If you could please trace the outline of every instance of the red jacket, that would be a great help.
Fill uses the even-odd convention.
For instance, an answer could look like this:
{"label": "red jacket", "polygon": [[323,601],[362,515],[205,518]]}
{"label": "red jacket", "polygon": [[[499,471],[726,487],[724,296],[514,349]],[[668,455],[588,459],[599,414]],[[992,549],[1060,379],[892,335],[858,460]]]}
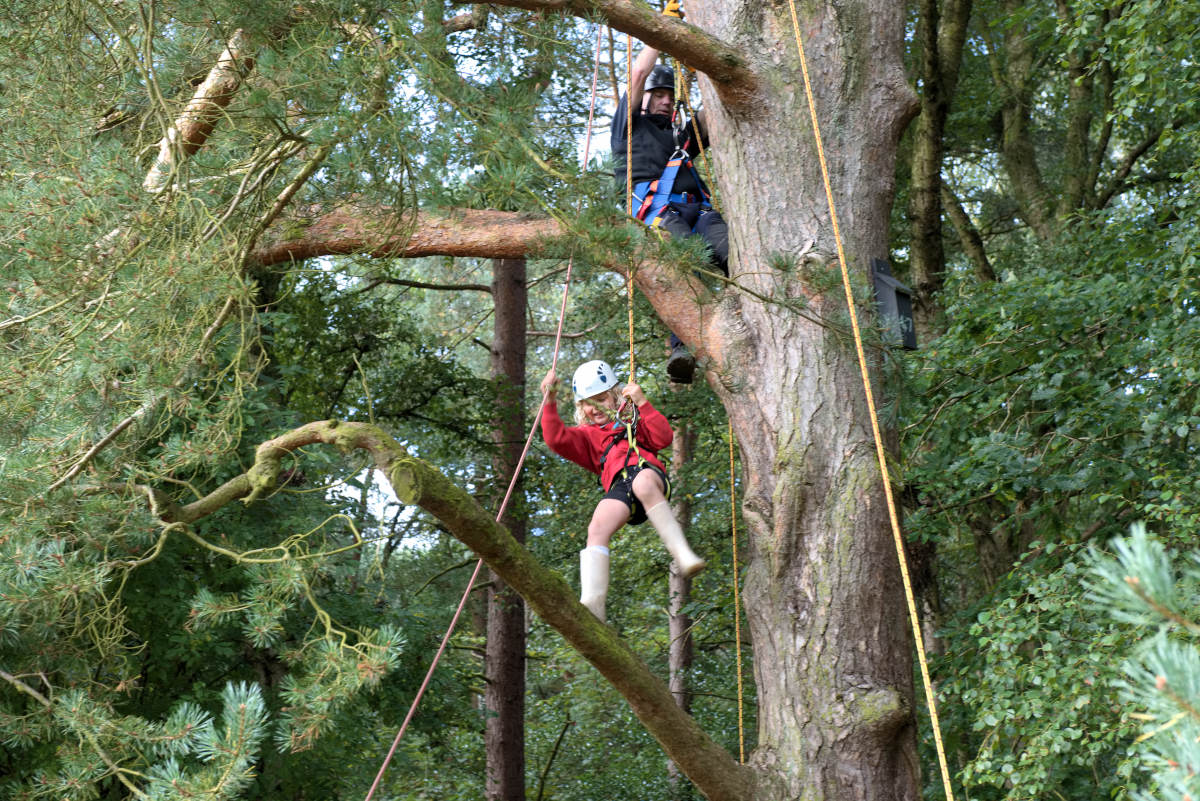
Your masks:
{"label": "red jacket", "polygon": [[[587,424],[579,426],[565,426],[559,415],[555,400],[550,397],[544,405],[541,426],[544,439],[553,452],[600,476],[601,484],[606,492],[618,474],[626,465],[636,465],[638,453],[649,464],[666,471],[655,453],[672,442],[673,432],[667,419],[648,402],[638,406],[639,418],[636,430],[637,452],[632,454],[623,428],[617,429],[612,421],[603,425]],[[600,458],[617,432],[620,436],[608,453],[601,473]]]}

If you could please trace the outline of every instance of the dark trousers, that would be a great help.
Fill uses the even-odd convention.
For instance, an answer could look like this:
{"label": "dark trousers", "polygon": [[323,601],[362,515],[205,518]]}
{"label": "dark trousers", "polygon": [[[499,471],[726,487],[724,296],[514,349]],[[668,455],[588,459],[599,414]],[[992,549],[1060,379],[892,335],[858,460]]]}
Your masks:
{"label": "dark trousers", "polygon": [[[664,209],[658,226],[674,238],[684,238],[690,236],[700,236],[709,248],[711,261],[723,274],[728,275],[728,236],[727,223],[719,212],[711,208],[705,209],[698,203],[671,203]],[[669,343],[672,349],[684,343],[672,332]]]}

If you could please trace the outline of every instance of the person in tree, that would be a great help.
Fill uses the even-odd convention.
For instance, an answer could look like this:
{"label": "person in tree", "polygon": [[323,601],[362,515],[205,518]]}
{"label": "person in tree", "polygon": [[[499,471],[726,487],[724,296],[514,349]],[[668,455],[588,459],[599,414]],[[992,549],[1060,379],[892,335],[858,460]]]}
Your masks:
{"label": "person in tree", "polygon": [[[707,563],[692,551],[669,503],[670,483],[656,452],[670,444],[674,435],[668,421],[648,400],[641,387],[633,382],[620,386],[610,365],[598,359],[582,364],[574,373],[572,388],[575,401],[575,426],[565,426],[559,415],[555,395],[557,376],[552,368],[540,383],[544,400],[541,422],[543,437],[553,452],[599,475],[604,497],[598,502],[588,526],[586,547],[580,553],[581,603],[603,622],[609,579],[611,537],[625,524],[637,525],[649,520],[684,576],[696,575]],[[631,433],[636,447],[630,446]]]}
{"label": "person in tree", "polygon": [[[703,111],[697,112],[694,127],[675,103],[675,76],[672,67],[657,64],[660,51],[648,46],[641,50],[631,69],[630,93],[621,97],[613,117],[611,139],[615,178],[622,196],[627,193],[627,172],[632,174],[632,206],[629,213],[651,228],[660,230],[673,237],[699,236],[707,243],[713,264],[727,275],[728,245],[727,224],[719,212],[712,207],[710,193],[691,161],[708,144]],[[681,340],[672,332],[667,369],[670,380],[684,385],[692,382],[696,359]],[[663,14],[679,18],[683,16],[678,0],[668,0]],[[634,109],[631,122],[628,118],[629,108]]]}

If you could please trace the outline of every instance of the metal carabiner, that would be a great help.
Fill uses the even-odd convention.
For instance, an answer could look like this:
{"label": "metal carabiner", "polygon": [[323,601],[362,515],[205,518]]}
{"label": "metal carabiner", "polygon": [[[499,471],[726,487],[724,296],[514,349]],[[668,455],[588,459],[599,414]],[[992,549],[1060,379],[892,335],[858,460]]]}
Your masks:
{"label": "metal carabiner", "polygon": [[677,100],[674,111],[671,118],[671,125],[674,144],[677,152],[684,152],[684,145],[687,130],[687,126],[683,111],[683,106],[682,102]]}

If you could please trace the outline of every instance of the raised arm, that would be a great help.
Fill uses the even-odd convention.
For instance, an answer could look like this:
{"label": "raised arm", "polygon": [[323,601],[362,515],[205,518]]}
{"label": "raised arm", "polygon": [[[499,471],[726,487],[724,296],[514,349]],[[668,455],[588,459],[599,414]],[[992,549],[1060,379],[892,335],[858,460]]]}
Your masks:
{"label": "raised arm", "polygon": [[645,82],[650,73],[657,63],[659,56],[659,50],[645,45],[633,63],[630,79],[633,84],[629,87],[628,96],[628,108],[631,116],[635,110],[641,108]]}
{"label": "raised arm", "polygon": [[[657,63],[660,51],[652,46],[645,46],[639,54],[632,67],[630,79],[633,83],[628,92],[628,108],[631,115],[635,109],[640,109],[644,92],[645,81]],[[665,16],[681,20],[683,16],[680,0],[666,0],[662,13]]]}

